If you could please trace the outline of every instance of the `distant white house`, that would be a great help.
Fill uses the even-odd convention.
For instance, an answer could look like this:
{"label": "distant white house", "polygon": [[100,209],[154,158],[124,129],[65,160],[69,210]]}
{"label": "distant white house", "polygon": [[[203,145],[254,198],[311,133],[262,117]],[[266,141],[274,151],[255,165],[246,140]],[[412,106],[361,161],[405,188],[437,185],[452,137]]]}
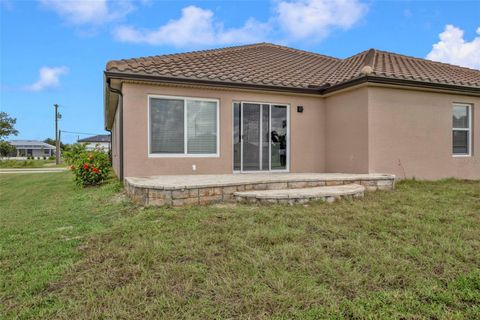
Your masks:
{"label": "distant white house", "polygon": [[78,140],[79,143],[87,143],[86,148],[86,150],[93,150],[97,148],[101,148],[107,152],[110,151],[111,147],[111,136],[109,135],[97,135],[93,136],[81,139]]}
{"label": "distant white house", "polygon": [[24,158],[28,157],[41,158],[47,157],[54,156],[56,148],[53,146],[44,142],[35,140],[12,140],[8,142],[17,149],[8,156],[11,158]]}

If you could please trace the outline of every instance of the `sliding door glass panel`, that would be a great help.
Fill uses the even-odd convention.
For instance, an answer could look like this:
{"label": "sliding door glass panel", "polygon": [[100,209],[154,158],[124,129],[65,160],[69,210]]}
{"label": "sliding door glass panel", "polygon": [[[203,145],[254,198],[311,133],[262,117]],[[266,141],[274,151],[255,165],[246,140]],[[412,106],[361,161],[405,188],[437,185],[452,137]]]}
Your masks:
{"label": "sliding door glass panel", "polygon": [[244,171],[255,171],[260,170],[260,104],[243,103],[243,118],[242,122],[243,128],[243,153],[242,158]]}
{"label": "sliding door glass panel", "polygon": [[273,105],[271,107],[271,135],[270,133],[271,141],[271,170],[285,170],[287,167],[287,145],[288,141],[287,132],[287,106]]}
{"label": "sliding door glass panel", "polygon": [[150,153],[183,154],[184,152],[184,100],[150,98]]}
{"label": "sliding door glass panel", "polygon": [[241,140],[240,136],[241,132],[241,110],[240,103],[236,102],[235,101],[233,108],[233,114],[234,112],[233,119],[233,126],[234,134],[233,138],[234,158],[234,170],[236,171],[240,171],[241,169]]}
{"label": "sliding door glass panel", "polygon": [[270,141],[269,136],[270,136],[269,131],[270,133],[269,126],[269,119],[270,117],[269,112],[270,106],[268,105],[262,105],[262,131],[261,135],[262,155],[262,165],[261,170],[268,171],[269,169],[269,157],[270,159],[269,152],[269,145]]}
{"label": "sliding door glass panel", "polygon": [[217,103],[213,101],[209,101],[187,100],[187,154],[217,154]]}

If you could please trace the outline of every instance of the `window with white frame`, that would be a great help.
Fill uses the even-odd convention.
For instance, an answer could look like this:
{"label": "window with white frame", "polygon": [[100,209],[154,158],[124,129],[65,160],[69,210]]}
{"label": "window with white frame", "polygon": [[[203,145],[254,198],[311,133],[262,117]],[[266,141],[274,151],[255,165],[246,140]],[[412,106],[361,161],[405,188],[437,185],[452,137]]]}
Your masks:
{"label": "window with white frame", "polygon": [[453,116],[452,120],[453,128],[452,136],[453,140],[453,147],[452,151],[454,156],[469,156],[472,152],[471,148],[472,144],[471,142],[472,132],[472,106],[469,104],[454,103],[453,106]]}
{"label": "window with white frame", "polygon": [[218,132],[219,128],[218,117],[218,100],[191,98],[165,97],[149,96],[149,154],[154,155],[177,156],[214,156],[218,155]]}

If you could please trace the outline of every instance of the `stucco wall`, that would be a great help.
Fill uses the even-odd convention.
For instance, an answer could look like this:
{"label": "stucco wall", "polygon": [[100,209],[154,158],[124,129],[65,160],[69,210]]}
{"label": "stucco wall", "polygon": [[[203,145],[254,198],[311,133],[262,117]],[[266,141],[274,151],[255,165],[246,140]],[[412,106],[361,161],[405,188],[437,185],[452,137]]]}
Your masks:
{"label": "stucco wall", "polygon": [[[480,158],[477,153],[480,149],[480,119],[479,115],[480,98],[456,95],[374,87],[364,87],[340,93],[326,98],[283,94],[186,88],[125,83],[122,89],[124,97],[124,177],[172,174],[222,174],[232,173],[232,101],[251,101],[290,104],[290,172],[392,173],[401,178],[435,179],[449,177],[480,179]],[[147,110],[149,94],[220,99],[220,156],[216,158],[153,158],[148,156],[148,127]],[[473,157],[452,157],[452,102],[474,103],[473,140]],[[115,172],[119,173],[118,109],[112,131],[112,159]],[[304,107],[304,113],[296,113],[299,105]],[[194,163],[197,168],[196,172],[191,169]]]}
{"label": "stucco wall", "polygon": [[[369,133],[370,155],[370,172],[385,172],[394,174],[400,178],[405,178],[436,179],[450,177],[473,179],[480,179],[480,98],[447,94],[395,89],[380,88],[370,87],[369,92],[369,109],[370,129]],[[452,104],[455,102],[469,103],[474,104],[473,111],[473,157],[452,157]]]}
{"label": "stucco wall", "polygon": [[114,171],[118,178],[120,175],[120,139],[119,135],[120,131],[120,127],[119,116],[120,108],[117,107],[116,114],[115,112],[115,117],[112,129],[112,143],[111,141],[112,147],[112,166]]}
{"label": "stucco wall", "polygon": [[[282,103],[290,105],[290,172],[325,172],[324,154],[325,142],[325,112],[323,98],[315,97],[249,92],[201,89],[146,85],[124,83],[123,88],[124,134],[124,177],[171,174],[224,174],[233,172],[232,125],[232,101],[244,101]],[[185,158],[181,157],[169,158],[156,158],[148,156],[148,127],[147,110],[149,94],[195,97],[219,99],[220,103],[220,156],[216,158]],[[304,107],[304,113],[296,113],[298,104]],[[196,165],[197,171],[192,170],[192,164]]]}
{"label": "stucco wall", "polygon": [[368,173],[369,167],[368,160],[368,89],[366,87],[348,91],[325,98],[326,112],[326,148],[325,152],[326,158],[326,172],[361,173]]}

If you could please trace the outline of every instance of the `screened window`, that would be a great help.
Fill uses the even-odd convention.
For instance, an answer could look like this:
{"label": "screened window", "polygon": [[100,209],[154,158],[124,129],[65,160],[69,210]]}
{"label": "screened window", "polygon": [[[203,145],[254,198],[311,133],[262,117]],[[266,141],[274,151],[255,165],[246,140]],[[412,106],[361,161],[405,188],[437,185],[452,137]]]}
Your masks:
{"label": "screened window", "polygon": [[218,155],[218,101],[210,100],[183,98],[176,98],[150,97],[150,108],[149,112],[150,124],[150,154],[165,155]]}
{"label": "screened window", "polygon": [[471,153],[471,105],[465,104],[454,104],[453,107],[453,119],[452,117],[453,129],[452,135],[453,141],[453,155],[470,155]]}

